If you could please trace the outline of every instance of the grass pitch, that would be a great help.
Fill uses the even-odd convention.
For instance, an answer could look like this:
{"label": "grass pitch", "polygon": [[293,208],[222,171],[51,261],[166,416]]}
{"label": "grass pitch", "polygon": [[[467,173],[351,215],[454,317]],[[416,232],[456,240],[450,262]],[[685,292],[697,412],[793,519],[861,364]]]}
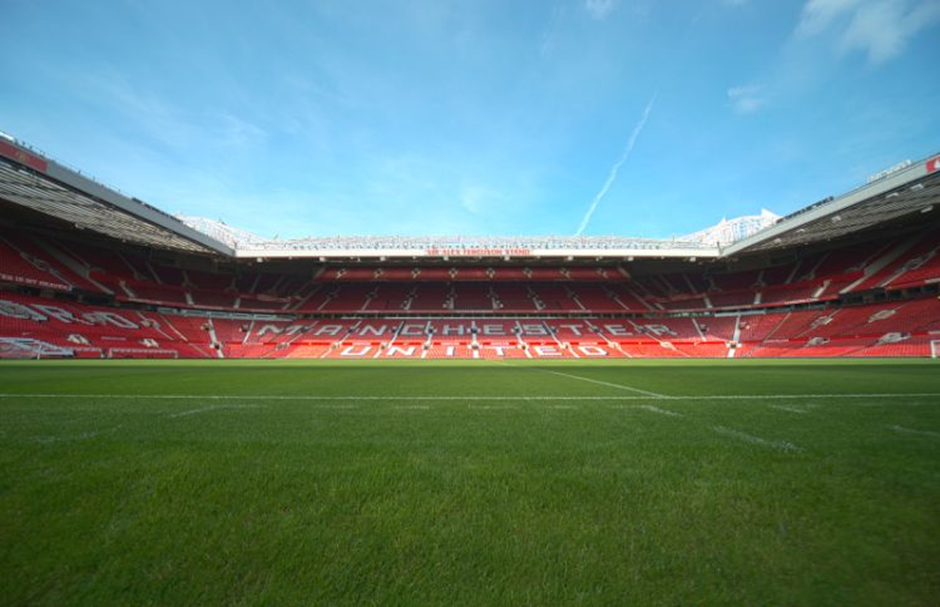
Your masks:
{"label": "grass pitch", "polygon": [[935,604],[940,593],[940,367],[933,361],[657,361],[527,363],[449,362],[68,362],[7,362],[0,366],[0,597],[4,604],[224,603],[541,604],[572,603]]}

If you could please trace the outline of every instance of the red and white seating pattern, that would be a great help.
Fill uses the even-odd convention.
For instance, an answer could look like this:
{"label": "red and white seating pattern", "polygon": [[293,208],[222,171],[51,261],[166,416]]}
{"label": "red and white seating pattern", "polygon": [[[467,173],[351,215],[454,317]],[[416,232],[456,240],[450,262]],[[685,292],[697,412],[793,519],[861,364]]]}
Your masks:
{"label": "red and white seating pattern", "polygon": [[932,297],[860,306],[708,317],[611,319],[585,317],[569,319],[550,318],[491,319],[471,318],[425,319],[328,319],[284,320],[260,317],[232,319],[170,314],[89,305],[2,290],[0,294],[0,340],[35,340],[51,347],[72,350],[75,356],[321,358],[546,358],[659,357],[725,357],[930,356],[931,341],[940,341],[940,300]]}
{"label": "red and white seating pattern", "polygon": [[629,278],[617,267],[558,268],[361,267],[325,269],[309,276],[264,273],[245,268],[214,272],[171,267],[129,251],[111,252],[89,243],[67,241],[4,230],[0,232],[0,283],[111,296],[117,301],[148,303],[195,309],[293,314],[355,314],[365,312],[383,312],[407,315],[472,312],[499,315],[519,313],[606,314],[763,309],[793,304],[832,301],[843,293],[856,293],[871,289],[895,290],[940,282],[940,231],[930,230],[894,240],[850,246],[778,266],[730,273],[685,272]]}
{"label": "red and white seating pattern", "polygon": [[[932,227],[907,236],[834,249],[789,263],[739,272],[688,271],[632,277],[614,265],[574,268],[400,266],[311,269],[308,275],[261,272],[250,266],[215,271],[176,267],[132,250],[109,251],[92,243],[0,230],[0,340],[8,340],[0,354],[45,347],[82,356],[408,358],[747,357],[784,356],[926,356],[940,336],[940,311],[935,295],[860,306],[839,306],[839,297],[876,290],[890,292],[940,282],[940,231]],[[113,302],[111,306],[80,304],[82,296]],[[379,314],[387,319],[351,318]],[[785,309],[796,303],[808,304],[797,310]],[[673,312],[690,313],[683,317],[668,317]],[[25,294],[39,290],[45,297]]]}

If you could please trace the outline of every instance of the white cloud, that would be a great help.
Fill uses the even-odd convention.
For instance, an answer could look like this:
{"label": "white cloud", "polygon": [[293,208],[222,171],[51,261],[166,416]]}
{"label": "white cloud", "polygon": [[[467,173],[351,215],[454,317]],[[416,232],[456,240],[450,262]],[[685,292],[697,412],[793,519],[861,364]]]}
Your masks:
{"label": "white cloud", "polygon": [[592,18],[600,20],[606,18],[616,7],[618,0],[584,0],[584,6],[585,8]]}
{"label": "white cloud", "polygon": [[728,99],[735,111],[742,114],[748,114],[756,112],[766,105],[767,99],[764,87],[757,84],[749,84],[747,85],[741,85],[729,88],[727,92]]}
{"label": "white cloud", "polygon": [[940,0],[808,0],[803,8],[801,19],[796,31],[798,37],[812,37],[829,33],[836,36],[837,46],[842,52],[860,51],[867,54],[870,62],[874,64],[881,64],[900,55],[912,37],[940,21]]}

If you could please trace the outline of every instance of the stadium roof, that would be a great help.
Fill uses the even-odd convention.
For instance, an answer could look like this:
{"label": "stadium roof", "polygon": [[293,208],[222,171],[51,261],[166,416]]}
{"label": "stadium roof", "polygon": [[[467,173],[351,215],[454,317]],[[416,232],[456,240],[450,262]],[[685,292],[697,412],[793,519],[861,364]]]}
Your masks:
{"label": "stadium roof", "polygon": [[148,204],[100,184],[14,140],[0,137],[0,199],[72,223],[76,228],[92,231],[127,242],[154,248],[246,259],[290,259],[294,258],[376,260],[421,258],[428,259],[522,259],[685,258],[701,259],[727,257],[823,242],[903,217],[930,212],[940,203],[940,154],[915,163],[908,162],[871,178],[869,183],[839,197],[830,197],[781,219],[769,213],[730,221],[687,237],[666,240],[620,237],[335,237],[273,241],[261,239],[251,233],[200,218],[173,217]]}
{"label": "stadium roof", "polygon": [[906,162],[891,170],[873,176],[867,184],[840,196],[827,198],[781,219],[777,224],[725,248],[722,254],[727,256],[794,247],[828,241],[908,216],[935,212],[940,201],[940,154],[917,162]]}
{"label": "stadium roof", "polygon": [[152,206],[98,183],[7,138],[0,138],[0,199],[72,223],[77,229],[93,231],[123,241],[151,247],[198,253],[235,255],[232,248],[184,224],[175,218]]}

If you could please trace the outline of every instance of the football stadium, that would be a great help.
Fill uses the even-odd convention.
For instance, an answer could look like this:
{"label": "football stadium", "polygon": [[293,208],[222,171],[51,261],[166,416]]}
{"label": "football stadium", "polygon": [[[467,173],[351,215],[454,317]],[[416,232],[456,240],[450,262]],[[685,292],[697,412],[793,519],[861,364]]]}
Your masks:
{"label": "football stadium", "polygon": [[[333,237],[268,242],[207,219],[183,221],[137,199],[119,194],[12,141],[0,140],[0,201],[3,205],[2,262],[3,297],[1,351],[3,358],[157,358],[371,360],[403,359],[568,360],[743,358],[805,358],[938,357],[940,351],[940,221],[934,207],[940,200],[940,155],[903,165],[855,190],[817,202],[782,218],[753,217],[716,226],[702,237],[667,241],[591,236],[531,238]],[[750,229],[755,234],[721,245],[722,233],[739,234]]]}
{"label": "football stadium", "polygon": [[[936,604],[940,583],[940,150],[897,163],[838,193],[797,203],[783,216],[764,210],[678,237],[632,236],[630,225],[606,225],[604,233],[584,229],[629,159],[660,92],[656,93],[575,235],[498,235],[360,234],[273,237],[137,197],[132,179],[117,188],[87,175],[82,156],[59,158],[12,134],[0,137],[0,437],[0,596],[4,604]],[[556,51],[558,22],[568,13],[557,4],[542,40],[541,55]],[[626,9],[615,2],[586,2],[588,18],[599,21]],[[269,209],[286,232],[294,218]],[[751,10],[747,2],[728,2],[721,10]],[[802,18],[824,3],[810,0]],[[748,115],[766,102],[752,98]]]}

